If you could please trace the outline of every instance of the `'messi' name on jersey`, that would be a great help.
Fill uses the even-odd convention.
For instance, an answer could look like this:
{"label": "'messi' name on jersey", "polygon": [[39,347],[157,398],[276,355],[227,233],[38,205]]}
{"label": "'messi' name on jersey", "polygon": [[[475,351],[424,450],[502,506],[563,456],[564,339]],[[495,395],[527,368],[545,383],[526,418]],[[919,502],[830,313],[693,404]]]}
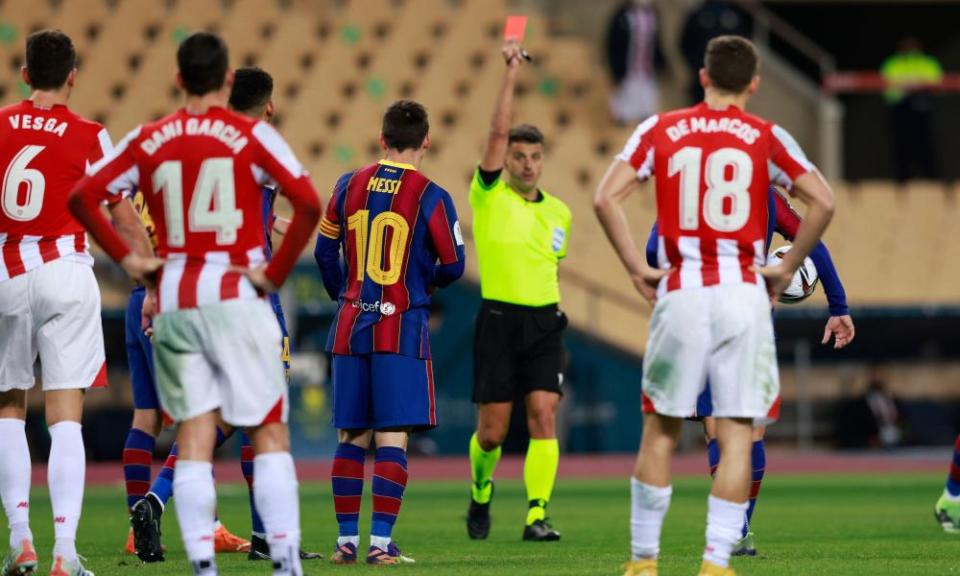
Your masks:
{"label": "'messi' name on jersey", "polygon": [[760,136],[760,130],[739,118],[724,117],[720,118],[707,118],[694,116],[689,118],[681,118],[674,124],[666,128],[666,132],[671,141],[677,142],[686,136],[699,133],[728,133],[751,145],[755,143]]}
{"label": "'messi' name on jersey", "polygon": [[46,118],[42,116],[37,116],[29,114],[15,114],[8,118],[11,125],[14,130],[27,130],[42,131],[56,134],[60,137],[64,136],[68,126],[67,122],[53,118]]}
{"label": "'messi' name on jersey", "polygon": [[399,188],[400,180],[377,177],[371,177],[368,181],[366,189],[367,191],[387,193],[392,194],[396,194]]}
{"label": "'messi' name on jersey", "polygon": [[194,136],[207,136],[217,139],[231,149],[234,154],[238,154],[248,143],[248,139],[234,126],[219,119],[202,118],[204,119],[190,118],[184,122],[179,118],[175,118],[159,127],[140,143],[140,147],[147,155],[151,156],[172,139],[183,135]]}

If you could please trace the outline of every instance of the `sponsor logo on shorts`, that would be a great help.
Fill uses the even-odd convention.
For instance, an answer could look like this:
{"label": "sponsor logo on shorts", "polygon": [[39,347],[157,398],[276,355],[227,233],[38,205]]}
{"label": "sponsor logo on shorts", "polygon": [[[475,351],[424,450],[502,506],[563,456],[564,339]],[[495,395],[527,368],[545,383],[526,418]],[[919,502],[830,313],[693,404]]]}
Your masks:
{"label": "sponsor logo on shorts", "polygon": [[377,312],[385,316],[392,316],[396,311],[396,307],[394,303],[383,301],[368,302],[361,300],[353,300],[352,306],[364,312]]}

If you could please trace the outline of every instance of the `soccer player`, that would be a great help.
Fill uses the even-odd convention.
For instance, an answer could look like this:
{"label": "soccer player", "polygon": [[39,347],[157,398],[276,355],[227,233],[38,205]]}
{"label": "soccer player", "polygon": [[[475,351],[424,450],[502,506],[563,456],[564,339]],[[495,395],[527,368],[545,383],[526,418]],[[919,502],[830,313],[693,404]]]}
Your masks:
{"label": "soccer player", "polygon": [[467,516],[467,532],[471,539],[486,539],[490,529],[490,506],[494,490],[493,477],[508,430],[514,400],[523,395],[530,438],[524,466],[528,508],[522,539],[526,541],[557,541],[561,535],[549,524],[545,511],[552,494],[559,461],[559,446],[556,435],[556,412],[562,395],[563,333],[568,321],[558,306],[560,299],[558,275],[559,262],[566,256],[572,216],[564,202],[538,187],[544,161],[543,135],[535,126],[521,125],[510,129],[515,83],[524,59],[516,40],[508,40],[501,49],[506,65],[482,158],[471,182],[470,203],[474,213],[473,233],[478,257],[483,304],[477,318],[474,339],[474,381],[473,400],[478,406],[478,428],[468,444],[472,474],[471,498]]}
{"label": "soccer player", "polygon": [[[85,453],[80,424],[86,388],[107,384],[100,310],[100,293],[92,269],[93,262],[83,228],[67,211],[67,194],[90,167],[113,149],[110,138],[103,126],[74,114],[66,105],[77,77],[75,50],[71,39],[59,31],[45,30],[31,34],[26,41],[26,66],[21,69],[22,80],[32,89],[29,99],[0,109],[0,169],[4,174],[0,189],[0,424],[0,497],[10,525],[10,549],[0,569],[0,575],[33,573],[39,564],[28,519],[31,464],[25,431],[26,392],[34,386],[34,362],[41,360],[46,419],[51,437],[48,477],[54,520],[53,576],[90,576],[78,557],[75,543],[84,490]],[[129,203],[115,203],[108,206],[120,233],[139,250],[149,244]]]}
{"label": "soccer player", "polygon": [[[833,339],[835,349],[843,349],[855,338],[855,328],[847,305],[845,291],[826,245],[820,241],[809,255],[818,271],[828,302],[830,315],[824,330],[822,344],[827,344]],[[765,471],[766,458],[764,436],[766,426],[754,426],[751,452],[752,470],[752,480],[748,507],[740,538],[731,555],[756,556],[754,536],[750,529],[752,519]],[[772,185],[769,189],[769,212],[773,217],[768,220],[765,250],[769,251],[774,231],[792,243],[801,222],[800,216],[793,210],[785,196]],[[709,381],[697,399],[696,420],[702,420],[707,441],[709,469],[712,477],[719,464],[720,455],[716,437]],[[646,260],[651,267],[658,267],[658,226],[655,222],[648,239],[646,249]]]}
{"label": "soccer player", "polygon": [[[655,304],[643,372],[644,431],[632,482],[631,533],[632,561],[626,566],[626,575],[655,575],[661,528],[671,498],[670,466],[683,418],[694,415],[697,398],[708,376],[721,457],[708,503],[707,541],[700,576],[733,574],[728,562],[734,545],[740,538],[751,482],[751,451],[753,424],[775,419],[779,384],[769,299],[779,296],[824,231],[834,211],[831,191],[790,135],[778,126],[742,111],[759,84],[757,49],[743,37],[721,36],[709,42],[700,78],[706,92],[704,103],[653,117],[641,123],[602,179],[595,196],[595,207],[602,226],[641,294]],[[770,180],[783,184],[810,207],[782,264],[764,267]],[[659,269],[650,268],[632,238],[622,203],[650,176],[656,177]]]}
{"label": "soccer player", "polygon": [[945,531],[951,533],[960,533],[960,434],[956,439],[948,476],[944,491],[935,506],[935,518]]}
{"label": "soccer player", "polygon": [[[178,499],[177,514],[187,555],[194,574],[217,574],[213,542],[216,498],[211,463],[216,434],[217,410],[228,425],[248,428],[254,449],[255,499],[265,527],[275,574],[302,575],[299,556],[300,527],[296,472],[289,450],[287,392],[281,359],[281,333],[271,309],[261,295],[276,290],[283,282],[319,219],[319,199],[303,168],[281,136],[268,124],[225,110],[234,74],[229,70],[227,46],[216,35],[198,31],[179,45],[177,83],[187,94],[185,106],[169,116],[133,129],[110,156],[94,166],[93,175],[80,182],[70,197],[71,209],[109,254],[135,279],[146,279],[158,271],[158,314],[154,321],[154,354],[160,405],[178,425],[177,438],[179,453],[173,487]],[[133,254],[97,212],[97,202],[136,185],[143,191],[157,228],[162,266]],[[271,261],[265,265],[261,185],[273,180],[293,204],[294,214],[284,240]]]}
{"label": "soccer player", "polygon": [[[402,554],[392,538],[408,478],[406,451],[410,431],[435,428],[437,420],[428,326],[431,292],[458,279],[464,271],[464,247],[456,210],[449,194],[418,171],[430,143],[427,112],[420,103],[404,99],[390,104],[383,117],[380,143],[386,155],[383,160],[340,177],[321,224],[315,254],[327,293],[340,304],[326,346],[332,356],[334,407],[332,420],[340,435],[331,473],[336,516],[340,532],[332,563],[355,564],[359,542],[359,513],[364,481],[364,461],[372,439],[376,443],[373,484],[373,509],[366,563],[376,565],[413,562]],[[339,263],[342,249],[344,267]]]}

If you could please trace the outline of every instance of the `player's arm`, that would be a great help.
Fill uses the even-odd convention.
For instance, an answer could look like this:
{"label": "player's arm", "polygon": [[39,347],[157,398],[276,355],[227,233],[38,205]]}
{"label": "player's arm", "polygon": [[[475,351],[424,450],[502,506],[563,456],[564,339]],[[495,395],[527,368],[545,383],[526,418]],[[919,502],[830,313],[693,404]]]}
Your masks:
{"label": "player's arm", "polygon": [[344,285],[344,272],[341,264],[340,255],[343,233],[339,211],[344,192],[352,174],[347,174],[339,179],[336,185],[324,216],[320,222],[314,256],[320,271],[323,284],[330,299],[336,301],[339,297]]}
{"label": "player's arm", "polygon": [[293,209],[293,217],[281,244],[266,267],[248,271],[248,278],[259,288],[266,291],[274,291],[281,286],[309,241],[320,217],[321,209],[320,199],[307,174],[287,144],[272,126],[264,122],[258,122],[252,129],[254,146],[254,164],[279,185],[279,192],[289,200]]}
{"label": "player's arm", "polygon": [[503,168],[508,146],[508,138],[513,108],[514,95],[517,77],[523,60],[522,51],[516,40],[511,39],[505,42],[502,48],[502,54],[506,65],[491,120],[490,131],[486,140],[480,165],[481,172],[499,172]]}
{"label": "player's arm", "polygon": [[[828,248],[823,241],[819,241],[809,256],[816,267],[827,298],[830,316],[825,326],[822,343],[827,344],[833,337],[835,349],[843,348],[851,342],[855,336],[855,327],[847,304],[845,291]],[[793,242],[802,220],[783,195],[775,189],[770,189],[774,202],[776,225],[776,231],[789,241]]]}
{"label": "player's arm", "polygon": [[833,216],[834,204],[832,191],[820,173],[806,157],[792,136],[780,127],[775,125],[771,142],[770,159],[777,172],[773,180],[786,185],[793,195],[809,206],[805,218],[799,226],[791,250],[787,252],[780,265],[763,267],[758,270],[766,279],[768,290],[773,298],[778,296],[789,283],[795,272],[817,244]]}
{"label": "player's arm", "polygon": [[279,238],[285,235],[291,223],[291,220],[280,216],[275,216],[272,227],[272,233]]}
{"label": "player's arm", "polygon": [[68,207],[76,219],[88,230],[95,240],[113,260],[119,263],[133,279],[146,283],[152,283],[150,277],[162,264],[161,260],[154,258],[146,258],[131,250],[130,246],[111,224],[100,209],[102,203],[120,203],[114,201],[125,191],[132,189],[138,182],[138,169],[128,145],[140,133],[138,128],[126,137],[116,149],[89,169],[89,173],[76,184],[68,199]]}
{"label": "player's arm", "polygon": [[653,174],[653,154],[652,131],[660,120],[656,115],[640,123],[622,151],[608,168],[597,189],[594,198],[594,208],[600,223],[637,289],[649,302],[654,303],[656,299],[656,285],[670,270],[656,269],[648,265],[633,239],[623,204],[639,185]]}
{"label": "player's arm", "polygon": [[594,208],[601,225],[618,256],[625,267],[635,286],[645,298],[652,303],[656,301],[656,284],[670,271],[656,269],[647,264],[643,255],[633,239],[623,204],[632,193],[640,187],[636,172],[631,165],[618,158],[609,166],[600,183],[594,196]]}
{"label": "player's arm", "polygon": [[457,280],[463,275],[465,268],[465,250],[459,220],[453,200],[447,192],[443,191],[432,212],[428,221],[428,228],[432,244],[437,254],[438,261],[435,265],[432,280],[433,285],[439,287],[445,287]]}

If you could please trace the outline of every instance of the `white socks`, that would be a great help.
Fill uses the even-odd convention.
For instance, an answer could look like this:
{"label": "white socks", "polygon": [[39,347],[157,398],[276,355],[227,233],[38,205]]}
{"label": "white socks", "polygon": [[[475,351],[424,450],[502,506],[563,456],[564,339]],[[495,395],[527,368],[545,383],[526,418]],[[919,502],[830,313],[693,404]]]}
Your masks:
{"label": "white socks", "polygon": [[0,499],[9,522],[11,547],[18,545],[25,539],[32,541],[32,534],[29,527],[29,495],[31,480],[31,460],[25,432],[25,421],[17,419],[0,419],[0,456]]}
{"label": "white socks", "polygon": [[300,536],[300,518],[297,477],[292,456],[286,452],[272,452],[254,456],[254,497],[257,508],[261,515],[266,531],[275,575],[292,576],[303,576],[299,558]]}
{"label": "white socks", "polygon": [[177,461],[174,478],[174,491],[177,501],[176,512],[187,556],[194,566],[194,574],[216,574],[216,566],[210,566],[208,570],[199,569],[198,563],[214,562],[214,530],[216,497],[211,463],[207,462],[185,460],[181,458]]}
{"label": "white socks", "polygon": [[704,552],[703,559],[724,568],[728,567],[732,549],[736,542],[740,540],[744,519],[749,502],[737,503],[723,500],[710,494],[708,501],[708,511],[706,536],[707,544]]}
{"label": "white socks", "polygon": [[51,443],[48,467],[48,482],[54,520],[55,535],[54,556],[61,556],[66,560],[73,560],[77,557],[76,546],[76,534],[82,507],[85,479],[85,450],[82,437],[80,423],[72,421],[62,421],[49,428]]}
{"label": "white socks", "polygon": [[655,487],[642,482],[631,476],[631,552],[634,560],[651,558],[655,559],[659,552],[662,525],[669,506],[672,494],[672,487]]}
{"label": "white socks", "polygon": [[352,543],[355,548],[359,549],[359,536],[339,536],[337,540],[337,545],[338,547],[348,543]]}

